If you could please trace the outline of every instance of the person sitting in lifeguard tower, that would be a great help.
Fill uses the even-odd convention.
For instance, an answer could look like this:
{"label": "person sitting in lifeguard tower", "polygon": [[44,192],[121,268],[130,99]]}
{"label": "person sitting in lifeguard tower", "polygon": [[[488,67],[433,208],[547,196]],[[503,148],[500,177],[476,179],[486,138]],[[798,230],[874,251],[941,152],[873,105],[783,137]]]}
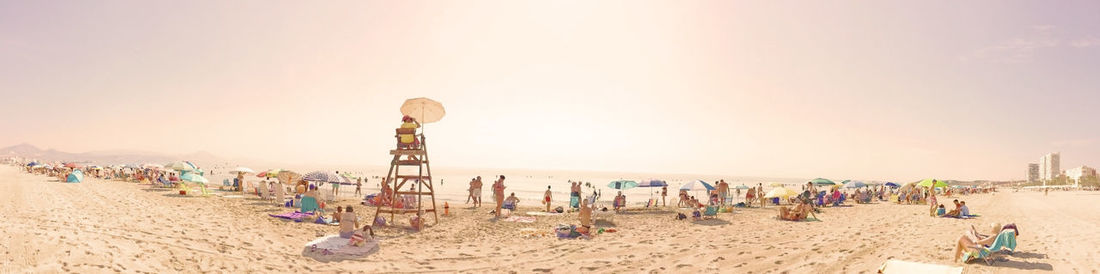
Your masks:
{"label": "person sitting in lifeguard tower", "polygon": [[420,124],[415,119],[407,115],[402,118],[403,123],[398,131],[399,142],[398,147],[400,149],[417,149],[420,143],[419,139],[415,137],[416,129],[420,127]]}

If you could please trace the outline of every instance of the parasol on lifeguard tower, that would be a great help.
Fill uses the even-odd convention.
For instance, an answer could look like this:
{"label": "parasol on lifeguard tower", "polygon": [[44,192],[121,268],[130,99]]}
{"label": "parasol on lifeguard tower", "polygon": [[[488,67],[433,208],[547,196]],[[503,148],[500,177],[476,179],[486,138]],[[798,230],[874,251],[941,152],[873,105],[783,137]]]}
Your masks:
{"label": "parasol on lifeguard tower", "polygon": [[441,103],[427,98],[421,97],[406,100],[400,109],[403,115],[407,115],[414,118],[419,122],[423,124],[436,122],[442,119],[446,113],[444,108]]}

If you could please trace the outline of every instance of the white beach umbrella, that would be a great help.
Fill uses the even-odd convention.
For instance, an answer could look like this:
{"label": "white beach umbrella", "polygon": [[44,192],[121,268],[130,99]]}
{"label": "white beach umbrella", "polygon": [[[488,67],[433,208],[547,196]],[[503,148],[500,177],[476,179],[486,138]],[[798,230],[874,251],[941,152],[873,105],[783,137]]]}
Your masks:
{"label": "white beach umbrella", "polygon": [[446,113],[442,104],[436,101],[423,97],[406,100],[400,109],[402,114],[415,118],[419,122],[423,124],[436,122],[442,119]]}
{"label": "white beach umbrella", "polygon": [[251,169],[246,167],[237,167],[229,171],[229,172],[234,173],[254,173],[256,172]]}

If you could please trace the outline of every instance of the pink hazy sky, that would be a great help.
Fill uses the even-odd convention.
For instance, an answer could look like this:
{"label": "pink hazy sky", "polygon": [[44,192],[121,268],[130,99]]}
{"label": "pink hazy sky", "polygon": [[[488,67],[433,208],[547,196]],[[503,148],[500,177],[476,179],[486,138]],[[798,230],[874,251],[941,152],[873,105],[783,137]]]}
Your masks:
{"label": "pink hazy sky", "polygon": [[449,116],[427,128],[436,166],[551,169],[902,180],[930,177],[958,179],[1022,179],[1028,164],[1047,152],[1062,151],[1062,166],[1100,165],[1100,21],[1098,1],[749,1],[330,1],[5,1],[0,1],[0,146],[25,142],[71,152],[123,149],[181,153],[203,150],[227,157],[243,157],[294,163],[385,165],[403,99],[425,96],[445,103]]}

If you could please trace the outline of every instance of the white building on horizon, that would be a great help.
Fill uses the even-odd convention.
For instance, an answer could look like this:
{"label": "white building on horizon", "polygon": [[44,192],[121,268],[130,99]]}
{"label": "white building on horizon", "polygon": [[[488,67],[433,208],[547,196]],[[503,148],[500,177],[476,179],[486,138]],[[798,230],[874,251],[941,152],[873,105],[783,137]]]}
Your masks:
{"label": "white building on horizon", "polygon": [[1040,158],[1039,164],[1040,168],[1039,173],[1039,177],[1043,182],[1045,186],[1048,181],[1055,179],[1062,173],[1060,167],[1060,153],[1056,152],[1045,155]]}
{"label": "white building on horizon", "polygon": [[1097,170],[1086,166],[1083,166],[1070,169],[1065,172],[1067,179],[1073,180],[1075,187],[1079,185],[1081,178],[1089,176],[1097,176]]}

